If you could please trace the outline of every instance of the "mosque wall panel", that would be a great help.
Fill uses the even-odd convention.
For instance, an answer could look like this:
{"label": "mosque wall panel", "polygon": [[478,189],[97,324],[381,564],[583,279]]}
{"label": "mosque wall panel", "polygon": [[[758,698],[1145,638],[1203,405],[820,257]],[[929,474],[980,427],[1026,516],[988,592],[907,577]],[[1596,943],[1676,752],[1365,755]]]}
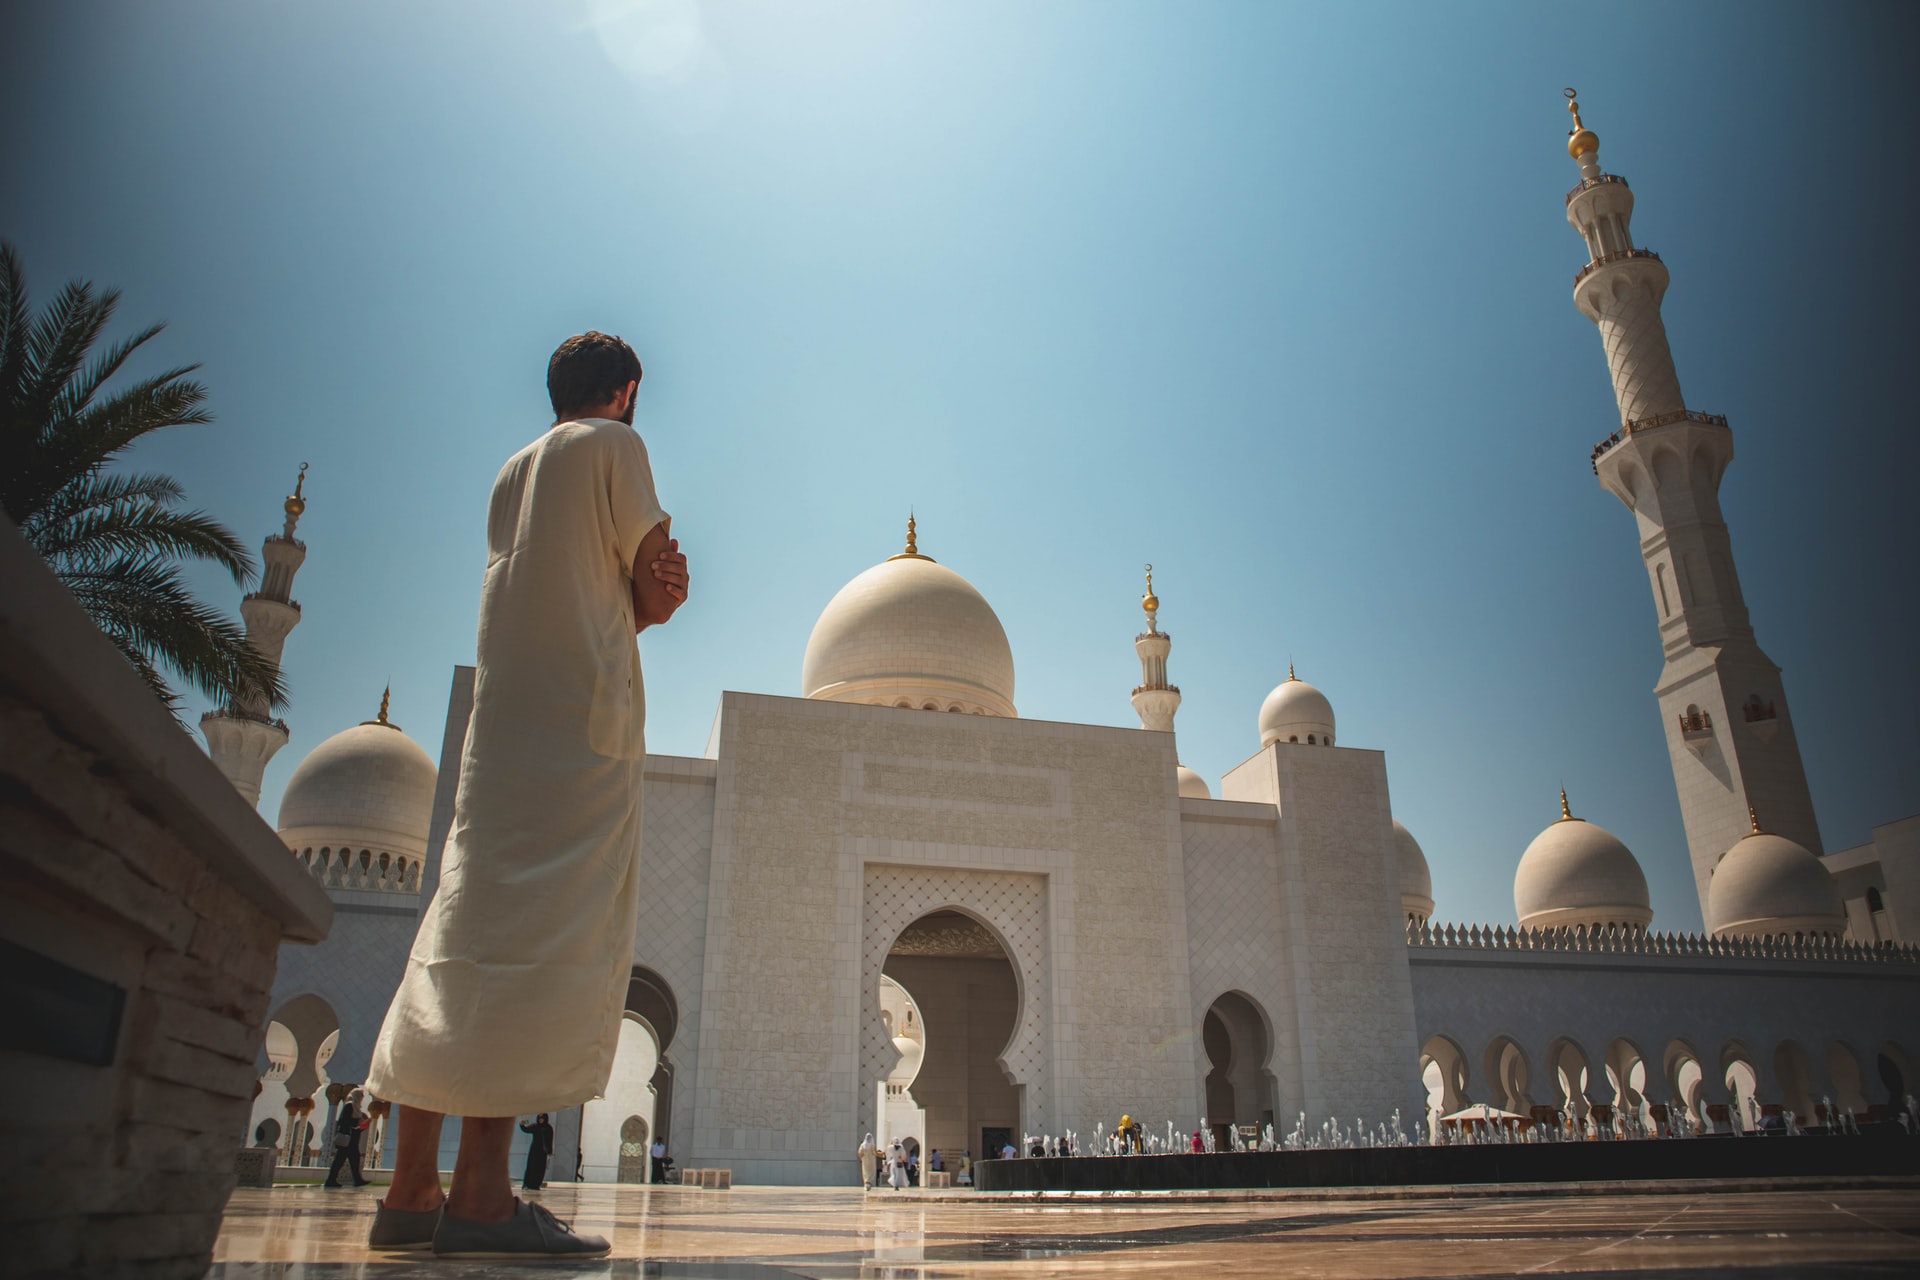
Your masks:
{"label": "mosque wall panel", "polygon": [[1311,1126],[1330,1116],[1382,1124],[1398,1109],[1406,1120],[1418,1115],[1419,1094],[1400,1064],[1415,1054],[1413,1009],[1384,757],[1380,752],[1277,743],[1262,752],[1271,759],[1279,805],[1279,857],[1281,900],[1298,1021],[1304,1111]]}
{"label": "mosque wall panel", "polygon": [[[1011,922],[1040,910],[1045,954],[1021,975],[1034,1009],[1043,1009],[1023,1124],[1038,1131],[1111,1125],[1123,1110],[1185,1120],[1195,1089],[1191,1052],[1166,1052],[1192,1028],[1172,738],[1124,730],[911,711],[728,693],[721,713],[693,1160],[730,1163],[741,1180],[831,1181],[851,1178],[853,1147],[871,1123],[871,1068],[863,1059],[866,959],[872,946],[863,912],[874,865],[940,868],[975,879],[939,897],[974,896]],[[1009,892],[1036,907],[990,901]]]}

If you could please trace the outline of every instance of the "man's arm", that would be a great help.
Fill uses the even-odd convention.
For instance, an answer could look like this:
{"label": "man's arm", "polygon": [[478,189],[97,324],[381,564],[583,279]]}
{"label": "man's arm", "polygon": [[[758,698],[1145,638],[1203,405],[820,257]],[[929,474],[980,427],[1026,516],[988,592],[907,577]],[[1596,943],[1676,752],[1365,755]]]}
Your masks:
{"label": "man's arm", "polygon": [[687,597],[689,581],[684,554],[678,551],[678,541],[669,537],[665,524],[656,524],[643,537],[634,560],[632,579],[633,608],[637,631],[667,622]]}

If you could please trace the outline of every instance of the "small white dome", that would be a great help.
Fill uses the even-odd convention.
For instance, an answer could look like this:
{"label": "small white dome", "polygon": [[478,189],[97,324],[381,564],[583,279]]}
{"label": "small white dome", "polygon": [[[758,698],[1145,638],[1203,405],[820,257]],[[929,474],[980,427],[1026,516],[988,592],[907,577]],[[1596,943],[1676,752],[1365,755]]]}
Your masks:
{"label": "small white dome", "polygon": [[1334,745],[1335,719],[1329,700],[1315,687],[1294,676],[1290,663],[1288,678],[1272,690],[1262,704],[1259,720],[1262,747],[1277,742],[1311,743],[1315,745]]}
{"label": "small white dome", "polygon": [[1430,868],[1421,847],[1405,826],[1396,819],[1392,823],[1403,914],[1424,921],[1432,915],[1433,904]]}
{"label": "small white dome", "polygon": [[1708,885],[1707,922],[1713,936],[1751,936],[1813,934],[1842,935],[1847,927],[1843,904],[1831,877],[1818,858],[1801,845],[1782,836],[1756,831],[1737,842],[1716,865]]}
{"label": "small white dome", "polygon": [[283,794],[277,823],[282,840],[293,848],[348,845],[415,857],[425,856],[438,770],[424,750],[393,725],[374,720],[349,728],[323,741],[296,766]]}
{"label": "small white dome", "polygon": [[859,574],[836,594],[819,617],[809,639],[802,670],[802,696],[814,699],[1014,716],[1014,664],[1008,640],[999,619],[982,595],[963,577],[922,555],[908,554],[892,558]]}
{"label": "small white dome", "polygon": [[1627,847],[1603,827],[1567,815],[1563,794],[1563,817],[1549,826],[1525,849],[1516,872],[1513,894],[1520,925],[1525,928],[1591,927],[1611,925],[1643,929],[1653,920],[1648,890],[1643,872]]}
{"label": "small white dome", "polygon": [[1182,798],[1211,799],[1211,793],[1207,783],[1200,775],[1183,765],[1177,765],[1176,772],[1178,795]]}

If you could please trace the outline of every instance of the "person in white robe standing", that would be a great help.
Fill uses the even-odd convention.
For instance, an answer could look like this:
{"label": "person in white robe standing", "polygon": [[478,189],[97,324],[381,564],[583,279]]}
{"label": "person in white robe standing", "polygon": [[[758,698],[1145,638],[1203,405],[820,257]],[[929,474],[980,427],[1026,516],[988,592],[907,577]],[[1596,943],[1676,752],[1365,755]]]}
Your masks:
{"label": "person in white robe standing", "polygon": [[[669,620],[687,595],[687,570],[656,494],[646,449],[630,423],[643,369],[622,340],[592,331],[561,344],[547,370],[555,424],[506,463],[494,485],[488,517],[488,562],[481,600],[474,702],[439,881],[375,1046],[366,1089],[399,1107],[394,1181],[374,1220],[371,1246],[431,1248],[440,1256],[604,1255],[605,1239],[573,1232],[541,1207],[513,1197],[507,1157],[517,1115],[570,1108],[602,1094],[609,1080],[630,972],[637,908],[645,702],[636,633]],[[451,1190],[442,1197],[437,1168],[443,1117],[464,1118]]]}
{"label": "person in white robe standing", "polygon": [[907,1156],[900,1141],[896,1140],[892,1144],[889,1154],[889,1184],[894,1189],[904,1189],[907,1185]]}

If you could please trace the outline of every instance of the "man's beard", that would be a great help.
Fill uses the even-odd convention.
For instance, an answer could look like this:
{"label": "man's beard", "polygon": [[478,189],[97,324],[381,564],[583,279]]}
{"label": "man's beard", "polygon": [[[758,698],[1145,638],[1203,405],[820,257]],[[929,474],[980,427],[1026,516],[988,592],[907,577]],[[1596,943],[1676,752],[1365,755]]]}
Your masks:
{"label": "man's beard", "polygon": [[635,410],[637,403],[637,390],[636,394],[630,399],[628,407],[620,420],[626,425],[632,426],[634,422]]}

